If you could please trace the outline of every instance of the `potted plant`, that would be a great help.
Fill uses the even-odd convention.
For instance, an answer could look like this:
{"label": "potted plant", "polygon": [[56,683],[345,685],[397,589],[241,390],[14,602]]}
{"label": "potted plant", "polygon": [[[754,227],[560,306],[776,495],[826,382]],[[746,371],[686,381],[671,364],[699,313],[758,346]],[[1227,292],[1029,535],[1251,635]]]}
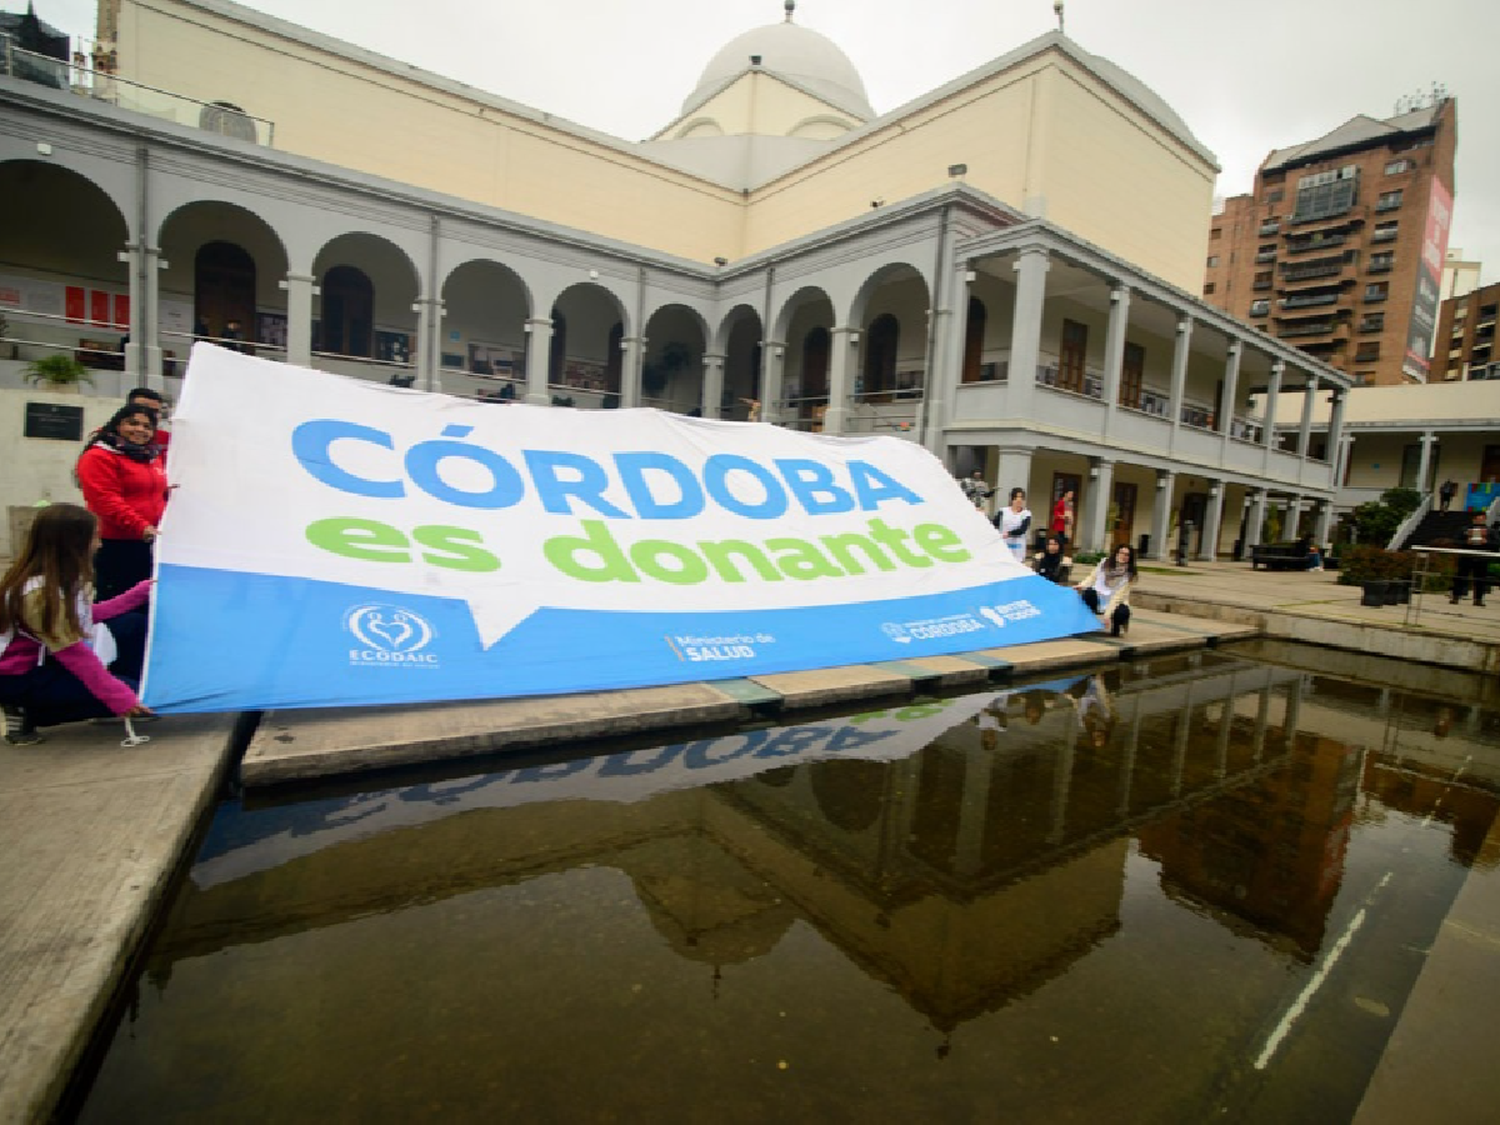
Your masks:
{"label": "potted plant", "polygon": [[44,385],[47,389],[58,390],[65,388],[75,388],[81,383],[93,384],[92,376],[88,368],[71,356],[58,351],[26,364],[25,379],[35,385]]}

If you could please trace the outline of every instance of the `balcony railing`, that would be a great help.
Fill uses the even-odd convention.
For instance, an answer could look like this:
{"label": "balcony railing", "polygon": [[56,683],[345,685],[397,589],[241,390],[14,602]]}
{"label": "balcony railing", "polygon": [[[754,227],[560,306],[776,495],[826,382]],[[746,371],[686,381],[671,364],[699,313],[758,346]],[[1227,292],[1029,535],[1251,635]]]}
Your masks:
{"label": "balcony railing", "polygon": [[1340,234],[1319,238],[1314,240],[1296,241],[1288,240],[1286,247],[1288,253],[1297,254],[1335,248],[1347,243],[1347,235]]}
{"label": "balcony railing", "polygon": [[1279,334],[1282,338],[1304,337],[1326,335],[1334,331],[1334,325],[1332,321],[1321,321],[1314,323],[1296,323],[1288,325],[1281,330]]}
{"label": "balcony railing", "polygon": [[274,143],[274,123],[245,113],[228,104],[203,102],[134,82],[19,48],[11,35],[0,35],[0,74],[24,80],[179,124],[267,146]]}
{"label": "balcony railing", "polygon": [[1256,255],[1254,261],[1261,264],[1275,262],[1277,255],[1273,250],[1272,252],[1261,252]]}
{"label": "balcony railing", "polygon": [[1263,236],[1277,233],[1280,227],[1280,220],[1269,220],[1262,223],[1259,229],[1258,233]]}

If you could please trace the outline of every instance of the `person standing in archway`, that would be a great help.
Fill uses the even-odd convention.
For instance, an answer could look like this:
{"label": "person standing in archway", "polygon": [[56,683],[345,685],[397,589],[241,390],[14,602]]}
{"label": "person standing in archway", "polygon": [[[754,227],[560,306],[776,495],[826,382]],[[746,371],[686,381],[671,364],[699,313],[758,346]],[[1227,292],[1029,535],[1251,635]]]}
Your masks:
{"label": "person standing in archway", "polygon": [[1073,540],[1075,524],[1074,490],[1066,489],[1054,505],[1049,531],[1060,539],[1061,546],[1065,547]]}

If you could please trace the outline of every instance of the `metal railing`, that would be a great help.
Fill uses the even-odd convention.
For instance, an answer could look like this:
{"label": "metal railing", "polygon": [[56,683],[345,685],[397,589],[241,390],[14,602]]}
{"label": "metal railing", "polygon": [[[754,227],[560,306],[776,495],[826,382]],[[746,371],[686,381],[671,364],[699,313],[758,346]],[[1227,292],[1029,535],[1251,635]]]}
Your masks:
{"label": "metal railing", "polygon": [[0,34],[0,74],[115,105],[120,108],[270,147],[274,142],[274,122],[249,115],[233,105],[202,101],[110,75],[90,67],[57,59],[20,48],[12,35]]}

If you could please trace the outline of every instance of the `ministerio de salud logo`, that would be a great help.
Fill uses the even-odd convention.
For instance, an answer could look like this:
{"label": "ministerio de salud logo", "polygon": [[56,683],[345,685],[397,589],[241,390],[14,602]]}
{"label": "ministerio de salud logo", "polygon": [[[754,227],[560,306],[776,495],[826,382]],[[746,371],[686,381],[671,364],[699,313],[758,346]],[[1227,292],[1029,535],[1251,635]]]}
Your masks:
{"label": "ministerio de salud logo", "polygon": [[350,664],[372,666],[435,666],[439,663],[436,653],[425,651],[436,636],[436,632],[430,623],[420,615],[403,607],[379,604],[365,604],[350,610],[344,620],[345,628],[363,647],[349,649]]}

